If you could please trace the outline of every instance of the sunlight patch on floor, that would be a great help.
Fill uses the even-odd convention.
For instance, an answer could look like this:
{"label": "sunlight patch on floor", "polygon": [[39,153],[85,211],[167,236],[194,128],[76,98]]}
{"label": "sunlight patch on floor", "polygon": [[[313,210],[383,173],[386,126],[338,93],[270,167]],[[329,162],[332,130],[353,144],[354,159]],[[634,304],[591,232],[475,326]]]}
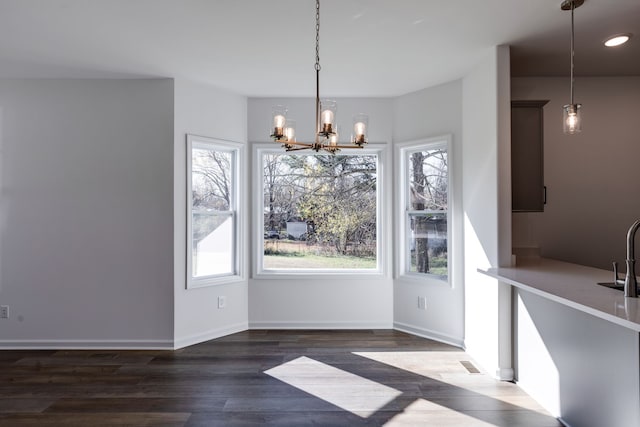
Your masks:
{"label": "sunlight patch on floor", "polygon": [[[547,412],[539,404],[532,399],[519,387],[512,383],[499,381],[482,373],[470,373],[461,361],[468,362],[477,367],[468,354],[461,352],[417,351],[419,352],[353,352],[353,354],[366,358],[446,384],[473,392],[474,396],[459,397],[457,402],[464,402],[464,407],[468,409],[481,409],[484,405],[487,409],[500,410],[507,410],[523,409],[547,415]],[[437,406],[437,404],[424,401],[418,405],[422,412],[427,408],[426,402]],[[430,410],[439,409],[430,406]]]}
{"label": "sunlight patch on floor", "polygon": [[363,357],[416,374],[429,378],[441,380],[448,378],[453,378],[460,375],[468,377],[469,372],[460,361],[470,361],[469,356],[462,352],[432,351],[424,352],[353,352],[353,354]]}
{"label": "sunlight patch on floor", "polygon": [[[475,417],[465,414],[461,412],[453,411],[446,407],[435,404],[424,399],[418,399],[405,408],[402,413],[397,414],[384,424],[385,427],[428,425],[441,426],[446,425],[476,427],[494,427],[497,425],[492,423],[483,421]],[[425,414],[428,410],[429,414]]]}
{"label": "sunlight patch on floor", "polygon": [[268,370],[265,373],[292,386],[363,418],[367,418],[402,394],[400,391],[312,359],[303,356]]}

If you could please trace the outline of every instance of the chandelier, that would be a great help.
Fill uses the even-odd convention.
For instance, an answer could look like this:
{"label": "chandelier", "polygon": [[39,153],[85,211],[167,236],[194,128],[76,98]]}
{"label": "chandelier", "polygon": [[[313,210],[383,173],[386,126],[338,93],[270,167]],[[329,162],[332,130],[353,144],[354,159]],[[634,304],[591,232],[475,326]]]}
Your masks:
{"label": "chandelier", "polygon": [[567,134],[573,134],[581,131],[581,111],[582,105],[574,102],[574,10],[583,4],[585,0],[564,0],[561,5],[562,10],[571,10],[571,37],[570,58],[571,62],[570,69],[570,103],[563,106],[563,131]]}
{"label": "chandelier", "polygon": [[342,148],[362,148],[367,142],[368,115],[362,114],[354,115],[350,145],[340,145],[338,128],[336,122],[337,103],[332,100],[320,100],[319,81],[321,67],[319,56],[320,8],[319,0],[316,0],[316,18],[315,69],[316,73],[315,122],[315,140],[311,142],[297,142],[295,134],[295,121],[286,116],[288,111],[286,106],[278,105],[273,107],[273,120],[271,137],[275,141],[282,144],[286,151],[293,151],[309,149],[318,152],[322,150],[334,154]]}

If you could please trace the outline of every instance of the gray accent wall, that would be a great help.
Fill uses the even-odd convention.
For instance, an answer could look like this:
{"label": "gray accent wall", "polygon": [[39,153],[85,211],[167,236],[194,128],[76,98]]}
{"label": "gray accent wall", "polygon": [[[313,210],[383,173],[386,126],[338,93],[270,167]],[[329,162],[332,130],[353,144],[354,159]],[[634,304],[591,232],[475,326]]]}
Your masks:
{"label": "gray accent wall", "polygon": [[0,80],[0,171],[2,191],[0,201],[0,302],[10,306],[10,318],[0,322],[0,345],[51,347],[128,347],[165,347],[173,345],[173,264],[173,189],[173,81],[168,79],[150,80]]}

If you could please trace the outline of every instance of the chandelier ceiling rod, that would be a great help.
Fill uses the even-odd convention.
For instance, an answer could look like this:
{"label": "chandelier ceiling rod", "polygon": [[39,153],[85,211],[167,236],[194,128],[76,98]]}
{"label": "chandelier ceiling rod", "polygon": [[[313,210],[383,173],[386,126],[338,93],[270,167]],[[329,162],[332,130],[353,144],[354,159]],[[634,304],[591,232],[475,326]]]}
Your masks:
{"label": "chandelier ceiling rod", "polygon": [[320,129],[320,112],[321,108],[319,91],[320,79],[320,71],[321,69],[319,53],[319,45],[320,23],[320,7],[319,0],[316,0],[316,60],[315,64],[316,76],[316,110],[315,127],[316,131],[315,136],[315,143],[318,144],[320,143],[319,137]]}

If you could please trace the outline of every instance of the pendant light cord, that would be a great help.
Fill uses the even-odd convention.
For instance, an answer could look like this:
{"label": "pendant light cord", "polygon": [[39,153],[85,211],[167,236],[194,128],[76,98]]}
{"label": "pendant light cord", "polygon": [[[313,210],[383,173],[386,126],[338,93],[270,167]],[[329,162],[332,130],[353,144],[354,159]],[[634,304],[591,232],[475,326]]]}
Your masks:
{"label": "pendant light cord", "polygon": [[570,104],[573,105],[574,103],[574,18],[575,0],[571,0],[571,58],[570,79],[571,77],[570,92]]}

